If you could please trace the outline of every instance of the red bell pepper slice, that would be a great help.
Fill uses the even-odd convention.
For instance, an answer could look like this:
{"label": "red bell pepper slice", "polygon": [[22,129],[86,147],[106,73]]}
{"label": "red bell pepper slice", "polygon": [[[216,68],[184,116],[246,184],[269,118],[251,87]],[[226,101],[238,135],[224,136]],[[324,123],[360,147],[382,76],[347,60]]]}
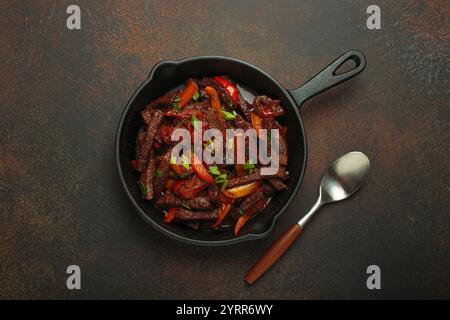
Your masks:
{"label": "red bell pepper slice", "polygon": [[196,83],[191,79],[187,82],[186,86],[182,92],[180,96],[180,102],[179,100],[178,105],[180,108],[184,108],[198,90],[198,87]]}
{"label": "red bell pepper slice", "polygon": [[220,207],[219,215],[216,221],[212,226],[214,228],[218,227],[223,221],[228,214],[231,208],[232,204],[221,204]]}
{"label": "red bell pepper slice", "polygon": [[260,211],[263,210],[266,204],[266,200],[265,199],[261,199],[258,201],[249,208],[238,220],[235,226],[235,228],[234,233],[236,237],[237,235],[244,225],[255,215]]}
{"label": "red bell pepper slice", "polygon": [[167,211],[167,212],[164,217],[164,222],[167,223],[171,223],[174,219],[174,217],[176,209],[177,208],[173,207],[171,208]]}
{"label": "red bell pepper slice", "polygon": [[173,192],[176,193],[178,193],[179,190],[182,185],[184,184],[186,180],[184,179],[178,179],[174,184],[173,188]]}
{"label": "red bell pepper slice", "polygon": [[217,201],[220,203],[227,204],[231,204],[235,201],[233,200],[235,199],[227,197],[226,195],[221,192],[220,192],[218,196]]}
{"label": "red bell pepper slice", "polygon": [[181,180],[184,182],[179,185],[180,186],[175,185],[174,190],[175,193],[179,194],[182,198],[187,199],[191,199],[195,197],[198,193],[205,189],[208,185],[208,184],[195,175],[190,178]]}
{"label": "red bell pepper slice", "polygon": [[256,181],[248,184],[239,186],[229,189],[225,190],[224,193],[227,197],[235,199],[244,197],[254,192],[258,189],[260,185],[260,181]]}
{"label": "red bell pepper slice", "polygon": [[223,135],[225,138],[225,124],[223,116],[221,110],[221,104],[217,91],[212,87],[208,86],[204,89],[210,97],[211,103],[211,107],[216,110],[217,114],[220,124]]}
{"label": "red bell pepper slice", "polygon": [[215,76],[214,79],[217,83],[225,89],[231,97],[235,106],[238,105],[238,97],[239,91],[235,84],[232,83],[232,82],[225,78],[220,76]]}
{"label": "red bell pepper slice", "polygon": [[190,175],[193,171],[191,166],[189,166],[189,169],[187,169],[181,164],[174,163],[170,163],[172,170],[176,172],[179,177],[184,178]]}
{"label": "red bell pepper slice", "polygon": [[197,176],[204,181],[209,184],[213,184],[215,183],[215,179],[214,178],[208,171],[205,167],[198,159],[195,155],[196,154],[192,153],[192,158],[191,165],[193,169]]}
{"label": "red bell pepper slice", "polygon": [[254,130],[255,130],[257,135],[259,134],[259,130],[263,128],[262,123],[262,118],[255,113],[256,112],[251,112],[250,114],[252,126]]}

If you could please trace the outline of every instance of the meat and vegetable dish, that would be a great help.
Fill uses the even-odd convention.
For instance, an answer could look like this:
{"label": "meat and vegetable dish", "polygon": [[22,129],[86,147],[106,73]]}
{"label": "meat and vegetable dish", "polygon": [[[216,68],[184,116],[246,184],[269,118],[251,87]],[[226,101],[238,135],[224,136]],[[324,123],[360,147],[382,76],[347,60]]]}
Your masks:
{"label": "meat and vegetable dish", "polygon": [[[211,78],[189,79],[182,88],[171,91],[149,103],[141,113],[143,125],[136,138],[136,159],[131,161],[132,167],[140,173],[139,184],[143,198],[150,201],[164,212],[164,222],[169,223],[181,223],[195,229],[203,228],[218,229],[233,227],[236,236],[246,223],[264,209],[272,197],[287,189],[287,182],[289,175],[287,168],[288,162],[286,138],[287,129],[276,120],[286,113],[279,101],[263,95],[254,97],[253,101],[249,102],[245,100],[238,86],[226,76],[216,76]],[[185,129],[192,133],[197,129],[203,131],[210,129],[219,129],[223,134],[223,149],[229,147],[225,133],[226,129],[253,129],[257,132],[262,129],[278,129],[279,135],[278,152],[279,168],[274,174],[266,175],[260,173],[265,166],[259,160],[251,161],[247,156],[244,163],[226,164],[228,162],[209,164],[203,161],[194,161],[195,154],[190,155],[190,159],[183,155],[181,163],[172,158],[172,149],[179,143],[171,139],[173,132],[178,129]],[[215,140],[210,140],[202,143],[202,149],[211,148]]]}

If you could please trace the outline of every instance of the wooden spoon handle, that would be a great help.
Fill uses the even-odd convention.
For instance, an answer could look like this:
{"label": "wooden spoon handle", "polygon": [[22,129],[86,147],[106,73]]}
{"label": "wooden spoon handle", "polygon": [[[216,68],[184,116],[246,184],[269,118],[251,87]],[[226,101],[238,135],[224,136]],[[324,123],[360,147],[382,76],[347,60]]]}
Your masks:
{"label": "wooden spoon handle", "polygon": [[264,254],[253,266],[247,274],[244,280],[250,284],[251,284],[261,277],[287,250],[291,246],[301,233],[302,231],[301,227],[297,224],[294,224],[285,231],[267,250]]}

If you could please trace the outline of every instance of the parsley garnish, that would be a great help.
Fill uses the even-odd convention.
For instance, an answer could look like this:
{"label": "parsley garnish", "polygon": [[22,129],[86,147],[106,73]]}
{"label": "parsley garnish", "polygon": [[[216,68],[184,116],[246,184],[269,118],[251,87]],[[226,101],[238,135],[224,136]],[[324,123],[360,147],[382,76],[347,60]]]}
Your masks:
{"label": "parsley garnish", "polygon": [[187,170],[189,170],[189,161],[186,155],[183,154],[182,157],[182,166]]}
{"label": "parsley garnish", "polygon": [[227,174],[224,173],[216,177],[215,180],[216,184],[222,184],[221,191],[224,191],[228,184]]}
{"label": "parsley garnish", "polygon": [[219,168],[216,166],[210,166],[209,169],[208,169],[210,173],[214,175],[219,176],[221,175]]}
{"label": "parsley garnish", "polygon": [[173,102],[172,105],[173,109],[176,111],[180,111],[181,109],[178,103],[177,102]]}
{"label": "parsley garnish", "polygon": [[[189,170],[190,164],[187,156],[183,154],[181,157],[181,165],[187,170]],[[173,156],[170,159],[169,163],[172,164],[178,164],[177,161],[177,157]]]}
{"label": "parsley garnish", "polygon": [[229,120],[234,120],[236,118],[236,114],[234,111],[233,113],[226,111],[222,110],[221,112],[223,116],[224,119],[228,121]]}
{"label": "parsley garnish", "polygon": [[200,93],[197,91],[192,97],[193,100],[196,101],[197,101],[200,96]]}
{"label": "parsley garnish", "polygon": [[181,99],[179,96],[176,96],[173,100],[172,105],[173,109],[177,111],[180,111],[180,107],[178,103],[182,100]]}
{"label": "parsley garnish", "polygon": [[191,207],[190,207],[186,204],[183,203],[181,206],[189,210],[191,210]]}
{"label": "parsley garnish", "polygon": [[255,166],[250,159],[249,161],[244,164],[244,169],[248,171],[250,175],[252,173],[254,168],[255,168]]}
{"label": "parsley garnish", "polygon": [[209,139],[206,143],[205,142],[203,146],[207,149],[214,146],[214,141],[210,139],[210,141]]}
{"label": "parsley garnish", "polygon": [[155,172],[155,176],[158,177],[162,177],[163,173],[162,172],[158,167]]}
{"label": "parsley garnish", "polygon": [[149,190],[148,186],[141,181],[139,182],[139,186],[141,190],[141,191],[145,196],[148,195],[149,191]]}

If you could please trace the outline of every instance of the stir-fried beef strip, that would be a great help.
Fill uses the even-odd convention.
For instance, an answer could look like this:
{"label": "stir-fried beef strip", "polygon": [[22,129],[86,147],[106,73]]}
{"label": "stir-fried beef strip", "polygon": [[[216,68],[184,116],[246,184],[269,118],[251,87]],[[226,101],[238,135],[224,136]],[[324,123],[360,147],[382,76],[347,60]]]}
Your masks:
{"label": "stir-fried beef strip", "polygon": [[163,115],[161,111],[156,110],[153,115],[150,123],[147,127],[145,135],[144,141],[139,150],[138,159],[137,170],[141,172],[145,167],[147,163],[148,158],[148,154],[153,143],[153,139],[155,135],[159,125],[163,119]]}
{"label": "stir-fried beef strip", "polygon": [[252,182],[258,181],[263,179],[267,179],[271,178],[276,177],[284,179],[287,179],[287,174],[284,168],[280,167],[278,171],[273,175],[261,175],[261,170],[262,169],[258,168],[254,172],[248,175],[241,177],[234,177],[229,179],[228,182],[228,187],[234,187],[248,184]]}
{"label": "stir-fried beef strip", "polygon": [[215,184],[208,186],[207,195],[208,199],[209,199],[213,202],[217,202],[217,199],[219,195],[219,189],[216,184]]}
{"label": "stir-fried beef strip", "polygon": [[212,109],[209,109],[204,112],[205,118],[205,120],[210,128],[220,128],[220,122],[216,110]]}
{"label": "stir-fried beef strip", "polygon": [[144,124],[148,126],[151,122],[152,121],[153,113],[151,109],[144,109],[141,113],[141,117],[144,123]]}
{"label": "stir-fried beef strip", "polygon": [[[206,227],[212,228],[226,227],[236,221],[235,234],[250,219],[263,210],[272,197],[287,189],[286,182],[289,176],[286,170],[288,163],[286,136],[286,128],[279,124],[276,118],[285,114],[279,100],[274,100],[267,96],[258,96],[250,103],[244,99],[235,83],[226,76],[217,76],[213,78],[189,79],[184,88],[171,91],[149,103],[141,112],[143,126],[136,137],[137,155],[131,166],[141,174],[138,183],[145,200],[153,199],[154,205],[165,212],[164,221],[168,223],[175,222],[197,230]],[[260,174],[263,167],[260,163],[250,163],[246,155],[246,163],[230,165],[225,163],[209,165],[204,163],[194,164],[189,162],[180,164],[172,161],[171,155],[172,149],[180,141],[172,141],[171,136],[175,129],[187,129],[192,133],[198,126],[198,120],[203,122],[202,131],[211,128],[218,129],[223,133],[223,129],[241,129],[245,131],[251,129],[280,129],[279,156],[279,169],[275,174],[267,175]],[[224,161],[229,142],[224,137],[223,142]],[[213,141],[205,142],[202,148],[207,148]],[[249,147],[247,139],[246,144],[246,153]]]}
{"label": "stir-fried beef strip", "polygon": [[[261,189],[266,196],[271,197],[277,190],[269,183],[263,182],[261,185]],[[270,180],[269,178],[268,180]]]}
{"label": "stir-fried beef strip", "polygon": [[288,164],[288,153],[287,144],[285,138],[282,136],[280,136],[279,139],[279,164],[282,166],[287,166]]}
{"label": "stir-fried beef strip", "polygon": [[240,129],[247,130],[251,128],[252,128],[251,124],[244,119],[241,115],[237,114],[236,115],[234,121],[235,126]]}
{"label": "stir-fried beef strip", "polygon": [[183,200],[175,194],[167,193],[160,197],[155,201],[155,205],[161,208],[166,209],[173,207],[181,206],[183,204]]}
{"label": "stir-fried beef strip", "polygon": [[155,205],[163,209],[169,209],[167,208],[182,206],[186,208],[197,210],[214,210],[215,206],[212,200],[206,196],[199,196],[192,199],[185,200],[174,194],[166,193],[159,198],[155,201]]}
{"label": "stir-fried beef strip", "polygon": [[141,175],[139,183],[140,183],[141,190],[143,194],[143,198],[147,200],[149,200],[153,199],[154,194],[153,189],[153,182],[155,170],[155,164],[156,160],[155,157],[155,153],[153,149],[150,149],[149,155],[148,157],[147,166],[143,173]]}
{"label": "stir-fried beef strip", "polygon": [[238,199],[234,204],[233,207],[230,211],[230,217],[233,221],[237,222],[239,218],[243,215],[244,212],[242,210],[240,206],[245,200],[245,199],[240,198],[242,199]]}
{"label": "stir-fried beef strip", "polygon": [[216,209],[208,211],[199,211],[191,210],[183,208],[176,208],[174,215],[174,219],[180,221],[206,221],[210,220],[213,221],[217,219],[219,213],[219,209]]}
{"label": "stir-fried beef strip", "polygon": [[196,102],[192,102],[188,103],[184,109],[185,110],[199,110],[204,111],[210,109],[210,102],[208,101],[204,101],[200,102],[198,101],[194,101]]}
{"label": "stir-fried beef strip", "polygon": [[253,193],[246,198],[245,199],[240,206],[241,211],[245,212],[246,211],[253,205],[257,202],[262,199],[264,199],[264,194],[262,191],[258,191],[254,193]]}
{"label": "stir-fried beef strip", "polygon": [[287,190],[288,188],[284,182],[279,178],[269,178],[271,179],[267,179],[267,180],[274,189],[279,192],[282,191]]}
{"label": "stir-fried beef strip", "polygon": [[250,121],[250,114],[252,107],[252,105],[246,101],[240,93],[239,92],[238,98],[239,104],[238,106],[240,110],[243,114],[245,119],[249,121]]}
{"label": "stir-fried beef strip", "polygon": [[141,148],[145,141],[146,133],[145,131],[142,131],[138,133],[137,140],[137,144],[138,150]]}
{"label": "stir-fried beef strip", "polygon": [[168,149],[163,155],[157,157],[157,164],[158,162],[157,168],[155,173],[154,182],[153,187],[154,185],[154,195],[157,199],[158,198],[162,195],[165,188],[166,179],[168,178],[170,170],[170,162],[169,164],[172,149]]}
{"label": "stir-fried beef strip", "polygon": [[192,199],[187,200],[183,203],[188,207],[195,210],[211,210],[215,208],[215,206],[212,200],[206,196],[206,197],[199,196]]}

